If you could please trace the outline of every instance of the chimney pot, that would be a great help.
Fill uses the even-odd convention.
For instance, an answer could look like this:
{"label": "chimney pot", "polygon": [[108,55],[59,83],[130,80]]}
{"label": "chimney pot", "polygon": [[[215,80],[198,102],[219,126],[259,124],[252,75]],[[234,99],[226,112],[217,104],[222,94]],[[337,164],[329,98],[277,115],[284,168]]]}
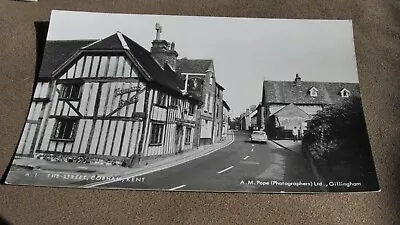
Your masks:
{"label": "chimney pot", "polygon": [[299,86],[301,81],[301,78],[297,72],[296,75],[294,82],[296,86]]}

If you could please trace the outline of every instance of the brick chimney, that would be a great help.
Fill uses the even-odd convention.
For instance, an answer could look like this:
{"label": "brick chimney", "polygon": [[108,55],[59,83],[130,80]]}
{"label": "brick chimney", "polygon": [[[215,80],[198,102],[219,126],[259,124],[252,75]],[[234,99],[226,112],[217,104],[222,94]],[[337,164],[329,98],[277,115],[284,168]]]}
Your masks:
{"label": "brick chimney", "polygon": [[294,83],[296,86],[300,86],[301,82],[301,78],[297,73],[294,81]]}
{"label": "brick chimney", "polygon": [[155,27],[156,31],[156,36],[155,40],[153,40],[151,49],[150,51],[153,57],[157,60],[159,64],[160,64],[163,68],[166,63],[170,65],[173,70],[177,69],[176,68],[176,62],[178,55],[178,54],[175,50],[175,43],[170,43],[165,40],[161,40],[160,37],[162,30],[161,24],[157,23],[156,23]]}
{"label": "brick chimney", "polygon": [[176,70],[176,63],[178,55],[177,51],[175,49],[175,44],[173,41],[170,45],[170,47],[165,53],[165,62],[169,64],[174,71]]}

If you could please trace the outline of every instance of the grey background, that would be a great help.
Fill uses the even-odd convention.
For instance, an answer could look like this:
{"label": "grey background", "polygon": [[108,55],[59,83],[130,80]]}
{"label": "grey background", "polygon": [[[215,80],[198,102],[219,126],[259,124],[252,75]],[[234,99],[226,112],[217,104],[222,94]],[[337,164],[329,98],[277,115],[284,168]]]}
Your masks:
{"label": "grey background", "polygon": [[3,1],[0,5],[0,66],[1,70],[0,77],[0,141],[1,145],[0,158],[1,172],[5,171],[14,151],[27,114],[34,79],[35,63],[35,30],[33,22],[48,20],[51,9],[61,9],[110,12],[223,16],[239,17],[352,19],[353,23],[359,79],[369,134],[382,190],[382,193],[356,194],[278,195],[169,192],[98,190],[86,190],[59,188],[47,188],[0,185],[0,216],[15,224],[141,224],[266,224],[275,222],[281,224],[398,224],[400,220],[396,214],[400,211],[399,193],[400,131],[399,95],[400,81],[398,74],[400,70],[400,2],[396,0],[390,1],[374,1],[370,0],[348,1],[261,1],[249,0],[245,1],[209,0],[190,1],[186,0],[130,0],[66,1],[58,0],[48,1],[42,0],[38,3]]}

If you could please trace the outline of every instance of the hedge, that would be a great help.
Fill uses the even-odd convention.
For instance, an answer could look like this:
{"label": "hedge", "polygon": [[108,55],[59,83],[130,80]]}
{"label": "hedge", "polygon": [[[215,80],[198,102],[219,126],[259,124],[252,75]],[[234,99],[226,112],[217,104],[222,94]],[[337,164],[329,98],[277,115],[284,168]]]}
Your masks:
{"label": "hedge", "polygon": [[303,149],[308,154],[310,154],[313,159],[321,169],[327,179],[345,180],[356,179],[368,179],[369,174],[375,174],[375,172],[364,115],[362,107],[361,98],[357,96],[353,96],[343,100],[340,104],[328,105],[322,110],[317,113],[307,124],[307,130],[302,141]]}

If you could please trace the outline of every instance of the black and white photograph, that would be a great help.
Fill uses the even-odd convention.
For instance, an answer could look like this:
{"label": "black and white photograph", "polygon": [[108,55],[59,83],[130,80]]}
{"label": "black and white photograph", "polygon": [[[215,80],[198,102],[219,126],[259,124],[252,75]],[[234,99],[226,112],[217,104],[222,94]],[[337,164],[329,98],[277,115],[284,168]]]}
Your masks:
{"label": "black and white photograph", "polygon": [[352,20],[316,20],[150,15],[60,11],[52,11],[45,48],[39,72],[35,80],[31,101],[19,142],[15,144],[15,154],[6,180],[6,184],[82,188],[179,191],[274,193],[370,192],[380,190],[374,164],[361,98],[363,90],[359,86]]}

